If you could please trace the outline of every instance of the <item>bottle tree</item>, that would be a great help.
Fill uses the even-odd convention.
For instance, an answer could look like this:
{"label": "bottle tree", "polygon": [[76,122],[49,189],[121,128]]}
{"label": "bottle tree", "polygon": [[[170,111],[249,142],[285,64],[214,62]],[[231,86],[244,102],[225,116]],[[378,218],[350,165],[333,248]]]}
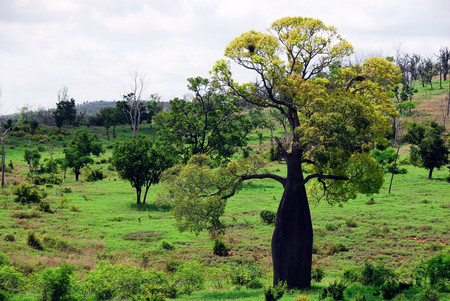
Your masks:
{"label": "bottle tree", "polygon": [[[243,162],[230,162],[226,172],[222,169],[214,173],[215,181],[205,181],[207,166],[190,163],[180,172],[178,177],[172,177],[170,194],[174,197],[173,207],[176,212],[178,198],[185,201],[182,194],[177,193],[177,189],[197,193],[197,198],[203,201],[208,197],[217,204],[217,211],[222,214],[225,199],[233,195],[243,180],[272,178],[283,186],[284,190],[278,209],[271,247],[274,273],[274,286],[283,280],[289,288],[309,288],[311,281],[313,234],[308,196],[333,202],[342,202],[356,197],[358,192],[369,194],[378,192],[382,184],[383,174],[371,157],[363,151],[363,144],[384,139],[391,129],[389,119],[397,114],[389,95],[393,88],[401,79],[401,71],[390,62],[381,58],[372,58],[360,65],[344,68],[330,68],[352,53],[352,46],[339,35],[335,28],[315,19],[298,17],[276,20],[270,28],[268,34],[252,31],[243,34],[235,39],[226,47],[225,54],[229,59],[218,61],[213,70],[213,75],[226,92],[247,102],[262,107],[278,110],[287,120],[287,134],[285,138],[275,137],[278,150],[287,167],[287,175],[274,174],[261,171],[261,161],[252,157]],[[232,62],[254,73],[255,81],[241,84],[234,80],[231,70]],[[198,216],[208,216],[209,222],[195,221],[194,232],[199,232],[200,228],[213,229],[219,219],[209,208],[208,213]],[[189,229],[185,222],[189,220],[190,210],[183,210],[176,217],[178,223]],[[182,178],[190,174],[199,184],[189,190],[192,182]],[[205,187],[206,193],[195,192],[199,187]],[[192,195],[189,199],[197,199]]]}
{"label": "bottle tree", "polygon": [[[241,175],[246,178],[273,178],[283,185],[284,192],[278,208],[275,228],[272,240],[272,253],[275,285],[280,281],[285,281],[290,288],[310,287],[313,235],[306,184],[312,181],[309,191],[312,195],[322,196],[329,201],[344,201],[355,197],[357,192],[372,193],[379,191],[382,181],[382,174],[370,156],[362,152],[361,145],[384,137],[390,130],[388,117],[397,114],[388,93],[401,78],[401,71],[389,61],[379,58],[371,58],[360,66],[341,68],[331,77],[321,75],[334,63],[343,59],[352,53],[352,46],[343,39],[332,26],[328,26],[316,19],[297,17],[287,17],[273,22],[269,34],[252,31],[243,34],[235,39],[226,47],[225,56],[238,65],[253,72],[256,77],[254,82],[239,84],[233,79],[229,61],[218,61],[214,70],[229,92],[255,105],[273,108],[281,112],[288,120],[291,140],[276,139],[280,154],[287,164],[287,174],[283,178],[269,174]],[[309,165],[309,174],[303,174],[303,165]]]}

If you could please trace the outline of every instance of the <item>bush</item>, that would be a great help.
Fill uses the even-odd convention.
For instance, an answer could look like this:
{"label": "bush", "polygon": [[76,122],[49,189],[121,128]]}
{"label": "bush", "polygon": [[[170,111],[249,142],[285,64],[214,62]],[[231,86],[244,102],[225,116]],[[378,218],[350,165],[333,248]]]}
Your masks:
{"label": "bush", "polygon": [[449,291],[450,269],[450,254],[440,254],[435,256],[434,256],[429,259],[421,264],[416,268],[415,275],[416,281],[418,285],[422,285],[427,284],[431,287],[440,291]]}
{"label": "bush", "polygon": [[72,193],[72,188],[70,187],[66,187],[64,188],[63,188],[61,192],[64,193]]}
{"label": "bush", "polygon": [[276,213],[272,211],[267,210],[263,210],[260,212],[260,216],[263,222],[269,225],[275,224],[276,218]]}
{"label": "bush", "polygon": [[69,242],[60,239],[55,237],[49,236],[44,236],[43,239],[43,244],[48,247],[55,249],[59,251],[69,251],[73,249],[72,247],[71,249]]}
{"label": "bush", "polygon": [[0,298],[6,298],[3,300],[9,300],[9,296],[18,291],[24,284],[24,279],[23,275],[12,267],[7,265],[2,265],[4,266],[0,266],[0,293],[4,293],[3,296],[0,294]]}
{"label": "bush", "polygon": [[191,294],[193,291],[202,289],[204,286],[204,267],[200,263],[194,262],[190,263],[186,262],[179,266],[174,275],[174,286],[179,293],[186,294]]}
{"label": "bush", "polygon": [[38,250],[43,250],[43,247],[41,241],[37,235],[33,232],[29,232],[27,238],[27,244],[32,248]]}
{"label": "bush", "polygon": [[20,211],[14,211],[10,216],[14,218],[24,219],[39,218],[41,217],[41,214],[37,211],[32,210],[30,211],[18,210]]}
{"label": "bush", "polygon": [[54,213],[54,211],[52,210],[49,202],[45,200],[41,200],[39,204],[39,210],[47,213]]}
{"label": "bush", "polygon": [[77,205],[72,204],[69,206],[69,210],[72,212],[81,212],[81,210],[79,206]]}
{"label": "bush", "polygon": [[438,293],[435,289],[429,287],[427,288],[426,288],[423,294],[423,301],[439,301],[440,299]]}
{"label": "bush", "polygon": [[165,250],[174,250],[175,248],[173,244],[168,241],[164,240],[162,241],[161,242],[161,248]]}
{"label": "bush", "polygon": [[41,276],[42,294],[42,300],[46,301],[67,300],[73,300],[72,295],[72,281],[71,276],[73,272],[73,268],[66,264],[64,264],[57,268],[50,268],[43,271]]}
{"label": "bush", "polygon": [[312,280],[313,280],[318,283],[322,281],[322,280],[325,276],[325,271],[322,269],[318,267],[313,267],[311,272],[311,276]]}
{"label": "bush", "polygon": [[335,282],[331,284],[326,288],[323,289],[321,293],[322,298],[325,298],[330,297],[334,300],[343,300],[344,296],[344,292],[346,288],[346,286],[341,282],[336,282],[335,280]]}
{"label": "bush", "polygon": [[55,174],[50,174],[48,175],[36,175],[33,179],[33,183],[36,185],[52,184],[57,185],[61,184],[64,181]]}
{"label": "bush", "polygon": [[275,301],[281,299],[287,289],[287,285],[286,283],[281,281],[277,285],[273,287],[269,287],[264,291],[265,299],[267,301]]}
{"label": "bush", "polygon": [[5,235],[4,240],[8,242],[14,242],[15,240],[15,236],[12,234],[9,233]]}
{"label": "bush", "polygon": [[247,285],[249,282],[257,280],[262,277],[262,272],[259,266],[251,262],[250,262],[245,265],[241,264],[238,264],[240,265],[235,264],[230,267],[230,276],[232,284],[239,285]]}
{"label": "bush", "polygon": [[103,173],[102,170],[98,169],[94,169],[96,170],[92,170],[88,171],[87,175],[86,176],[86,181],[90,182],[99,181],[97,180],[102,180],[105,178]]}
{"label": "bush", "polygon": [[364,266],[361,271],[360,278],[360,282],[364,285],[370,285],[379,287],[379,286],[383,285],[383,283],[394,276],[394,275],[393,271],[387,268],[380,264],[376,266],[369,262],[366,262]]}
{"label": "bush", "polygon": [[223,241],[222,237],[218,236],[214,241],[213,253],[214,255],[223,256],[228,256],[229,254],[230,249]]}
{"label": "bush", "polygon": [[383,299],[388,300],[390,300],[396,296],[400,291],[399,283],[394,279],[390,278],[392,279],[388,279],[381,285],[379,290]]}
{"label": "bush", "polygon": [[10,263],[8,256],[2,252],[0,252],[0,266],[7,265],[11,264]]}
{"label": "bush", "polygon": [[31,184],[24,182],[17,186],[13,189],[13,192],[16,196],[14,200],[15,202],[19,202],[23,204],[35,203],[39,203],[43,198],[43,196],[40,191]]}

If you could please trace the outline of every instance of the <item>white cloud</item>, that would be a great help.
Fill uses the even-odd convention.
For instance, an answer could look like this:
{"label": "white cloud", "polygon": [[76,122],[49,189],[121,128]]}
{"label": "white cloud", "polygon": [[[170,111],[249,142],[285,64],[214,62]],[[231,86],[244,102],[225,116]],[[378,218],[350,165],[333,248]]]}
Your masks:
{"label": "white cloud", "polygon": [[102,99],[111,100],[118,99],[129,82],[131,73],[135,70],[145,71],[150,79],[148,93],[160,93],[165,100],[182,96],[187,92],[186,77],[206,76],[216,60],[222,57],[225,47],[233,38],[251,29],[265,31],[275,19],[287,16],[301,16],[319,18],[327,24],[337,27],[339,33],[359,50],[367,52],[381,52],[385,55],[393,55],[398,44],[405,51],[431,56],[442,46],[450,46],[450,25],[446,21],[450,6],[450,0],[415,0],[406,3],[402,0],[378,1],[340,0],[305,1],[301,0],[242,0],[176,0],[160,1],[126,0],[111,1],[105,0],[13,0],[0,2],[0,81],[3,87],[0,113],[12,113],[25,104],[31,104],[35,107],[55,107],[56,93],[63,86],[69,86],[69,96],[75,98],[77,102]]}

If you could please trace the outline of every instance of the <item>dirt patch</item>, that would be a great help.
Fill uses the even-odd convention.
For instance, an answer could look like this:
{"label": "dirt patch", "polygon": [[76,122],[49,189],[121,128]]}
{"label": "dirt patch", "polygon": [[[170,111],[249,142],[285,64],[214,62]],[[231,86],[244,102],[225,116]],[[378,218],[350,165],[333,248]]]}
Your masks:
{"label": "dirt patch", "polygon": [[149,241],[153,241],[160,240],[167,233],[164,231],[145,231],[141,232],[134,232],[124,235],[123,239],[128,240]]}
{"label": "dirt patch", "polygon": [[[443,124],[444,121],[443,116],[442,107],[447,100],[449,95],[442,95],[428,100],[424,100],[416,107],[415,111],[415,115],[412,119],[417,122],[420,123],[426,120],[435,120],[438,124]],[[450,131],[450,116],[446,118],[446,129]]]}

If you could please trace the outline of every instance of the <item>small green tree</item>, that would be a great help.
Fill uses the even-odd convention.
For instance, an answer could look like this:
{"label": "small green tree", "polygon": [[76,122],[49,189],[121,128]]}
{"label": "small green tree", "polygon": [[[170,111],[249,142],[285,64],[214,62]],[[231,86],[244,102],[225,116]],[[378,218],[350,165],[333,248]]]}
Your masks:
{"label": "small green tree", "polygon": [[38,149],[34,149],[26,148],[24,152],[24,160],[29,164],[30,168],[30,172],[31,176],[33,174],[33,170],[37,170],[39,166],[39,161],[41,157],[41,155]]}
{"label": "small green tree", "polygon": [[120,176],[122,178],[130,181],[131,185],[136,189],[137,200],[137,204],[141,204],[142,187],[145,187],[144,195],[142,203],[145,204],[148,191],[151,185],[158,183],[162,172],[172,165],[172,157],[168,152],[164,152],[149,139],[139,134],[135,139],[117,144],[113,151],[113,164]]}
{"label": "small green tree", "polygon": [[73,124],[76,119],[76,114],[75,101],[73,98],[69,100],[68,95],[68,87],[63,87],[58,93],[58,99],[57,108],[53,111],[52,115],[53,115],[56,126],[61,130],[62,126],[65,124]]}
{"label": "small green tree", "polygon": [[428,179],[432,179],[432,173],[435,168],[439,168],[449,163],[448,157],[449,153],[449,150],[445,143],[445,139],[443,136],[445,129],[443,126],[434,121],[426,121],[420,125],[415,122],[410,126],[407,133],[404,138],[406,141],[412,144],[411,149],[411,153],[419,155],[422,163],[422,166],[429,170]]}
{"label": "small green tree", "polygon": [[103,152],[101,144],[97,141],[98,139],[96,135],[89,135],[86,130],[82,130],[76,132],[75,136],[68,147],[63,150],[65,156],[65,160],[69,168],[73,168],[75,176],[77,182],[82,168],[93,163],[93,159],[91,158],[91,154],[98,156]]}

